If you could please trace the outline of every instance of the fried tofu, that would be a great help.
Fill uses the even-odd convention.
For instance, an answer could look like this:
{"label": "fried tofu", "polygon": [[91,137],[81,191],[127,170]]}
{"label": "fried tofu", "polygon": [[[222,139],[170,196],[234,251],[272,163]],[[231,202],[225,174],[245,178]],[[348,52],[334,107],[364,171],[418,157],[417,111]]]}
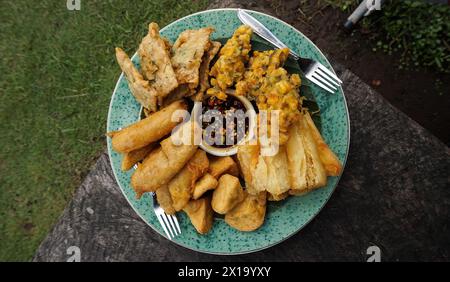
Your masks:
{"label": "fried tofu", "polygon": [[208,173],[204,175],[195,183],[192,198],[195,199],[199,199],[203,194],[209,190],[213,190],[217,187],[218,183],[217,179],[212,176],[212,175]]}
{"label": "fried tofu", "polygon": [[178,86],[178,82],[171,63],[170,54],[170,46],[167,40],[160,37],[159,31],[159,27],[156,23],[152,22],[149,26],[148,34],[143,39],[139,46],[138,53],[140,60],[142,73],[145,79],[149,81],[152,87],[156,90],[158,98],[163,98]]}
{"label": "fried tofu", "polygon": [[172,47],[172,55],[171,62],[174,69],[179,84],[188,84],[190,89],[195,89],[199,84],[199,70],[202,58],[205,52],[208,48],[210,44],[210,35],[215,29],[208,27],[195,30],[186,30],[181,33]]}
{"label": "fried tofu", "polygon": [[231,174],[238,177],[239,173],[237,165],[231,157],[227,156],[225,157],[212,157],[210,163],[209,172],[213,177],[218,178],[219,178],[222,174],[227,173]]}
{"label": "fried tofu", "polygon": [[262,192],[257,195],[252,195],[245,192],[245,199],[234,208],[225,215],[225,222],[234,228],[240,231],[253,231],[259,228],[264,222],[265,215],[266,211],[266,203],[267,197],[266,192]]}
{"label": "fried tofu", "polygon": [[198,233],[203,234],[207,234],[212,227],[213,223],[213,211],[211,207],[211,199],[208,197],[204,197],[197,200],[192,200],[187,203],[183,209],[183,211],[187,214]]}
{"label": "fried tofu", "polygon": [[232,209],[238,204],[243,201],[245,196],[243,188],[241,186],[238,178],[230,175],[226,174],[221,176],[218,182],[219,182],[217,188],[214,190],[211,203],[214,211],[220,214],[225,214]]}

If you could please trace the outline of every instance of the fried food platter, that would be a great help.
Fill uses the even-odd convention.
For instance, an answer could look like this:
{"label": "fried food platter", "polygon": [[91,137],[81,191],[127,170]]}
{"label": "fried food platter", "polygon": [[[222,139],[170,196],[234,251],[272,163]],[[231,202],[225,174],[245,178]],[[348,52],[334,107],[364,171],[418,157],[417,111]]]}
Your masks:
{"label": "fried food platter", "polygon": [[[139,46],[138,52],[125,66],[119,62],[126,75],[120,76],[113,94],[108,115],[108,150],[114,174],[125,197],[139,216],[156,231],[164,236],[162,229],[153,213],[151,196],[145,192],[156,191],[159,201],[170,200],[171,204],[165,206],[166,213],[177,212],[182,231],[181,235],[173,239],[175,243],[200,252],[220,254],[235,254],[252,252],[272,246],[295,234],[311,220],[323,207],[336,187],[345,164],[349,145],[349,117],[344,95],[341,88],[335,95],[329,95],[301,78],[300,96],[304,97],[303,106],[309,110],[302,112],[301,129],[294,129],[296,121],[286,127],[286,137],[281,150],[293,152],[306,143],[290,141],[292,136],[309,128],[309,140],[318,148],[326,147],[335,158],[327,166],[323,161],[323,176],[314,189],[295,190],[291,187],[303,187],[301,176],[294,182],[251,186],[255,183],[247,179],[246,151],[229,158],[212,156],[199,149],[181,150],[166,142],[163,137],[173,128],[167,120],[159,126],[164,130],[153,137],[151,133],[146,133],[146,144],[135,144],[128,142],[129,136],[119,130],[137,123],[141,118],[142,105],[155,116],[163,109],[179,109],[187,106],[180,102],[180,97],[203,97],[216,96],[217,89],[221,90],[220,82],[211,81],[210,87],[204,86],[205,78],[198,74],[202,67],[202,61],[209,61],[211,74],[224,52],[217,54],[219,45],[224,46],[241,25],[234,9],[220,9],[202,12],[185,17],[164,27],[157,34],[155,26],[149,25],[149,36],[159,37],[156,42],[172,48],[170,52],[172,69],[155,67],[159,71],[152,71],[152,64],[157,65],[165,60],[163,56],[146,62],[146,52],[150,53],[149,44]],[[328,61],[314,44],[297,30],[276,18],[256,12],[251,13],[272,30],[295,51],[329,66]],[[252,51],[249,56],[254,56],[256,51],[274,50],[263,40],[253,35],[250,42]],[[196,42],[209,39],[210,44],[204,53],[199,53],[195,46],[183,49],[193,36]],[[267,164],[274,165],[288,163],[292,167],[299,163],[291,153],[285,154],[286,161],[280,158]],[[289,78],[300,72],[287,58],[284,67]],[[168,87],[162,87],[157,83],[133,89],[140,79],[157,82],[163,80]],[[296,173],[288,173],[287,164],[283,173],[277,173],[274,177],[292,179]],[[203,218],[196,218],[198,210],[208,209],[214,211]],[[187,180],[192,181],[190,194],[181,188]],[[177,156],[175,161],[164,164],[161,160],[173,154]],[[259,174],[254,167],[252,174],[254,178],[263,179],[265,174]],[[130,62],[136,66],[140,76],[130,69]],[[132,168],[136,159],[143,159],[136,169]],[[233,164],[219,172],[231,158]],[[192,63],[188,66],[183,62],[187,56]],[[235,87],[240,91],[250,91],[244,87]],[[152,133],[150,121],[146,131]],[[118,58],[125,55],[119,49]],[[176,86],[173,77],[181,83]],[[146,167],[153,167],[143,173]],[[203,224],[207,217],[209,224]],[[245,221],[248,216],[253,220]]]}

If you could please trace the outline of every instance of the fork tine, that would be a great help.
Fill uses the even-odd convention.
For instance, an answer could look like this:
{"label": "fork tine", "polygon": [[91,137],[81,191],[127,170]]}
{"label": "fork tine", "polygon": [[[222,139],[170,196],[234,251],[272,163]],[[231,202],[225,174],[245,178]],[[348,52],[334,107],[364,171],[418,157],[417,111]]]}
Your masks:
{"label": "fork tine", "polygon": [[318,74],[329,82],[333,87],[334,88],[340,86],[340,84],[332,78],[329,76],[319,68],[317,68],[316,71],[317,75]]}
{"label": "fork tine", "polygon": [[174,215],[171,216],[173,221],[174,221],[175,225],[176,226],[179,233],[180,234],[181,234],[181,230],[176,216]]}
{"label": "fork tine", "polygon": [[171,240],[172,239],[170,235],[162,218],[159,214],[156,214],[157,218],[161,225],[165,233],[169,240]]}
{"label": "fork tine", "polygon": [[314,77],[315,76],[310,75],[306,77],[308,78],[308,79],[322,88],[327,91],[331,93],[334,93],[334,91],[333,91],[327,87]]}
{"label": "fork tine", "polygon": [[320,75],[320,73],[316,72],[313,75],[315,78],[319,80],[323,83],[328,87],[334,91],[338,90],[337,89],[334,85],[329,82],[326,78]]}
{"label": "fork tine", "polygon": [[327,68],[321,64],[319,62],[319,69],[320,69],[326,73],[341,84],[343,83],[336,75]]}
{"label": "fork tine", "polygon": [[169,231],[173,239],[175,237],[174,232],[173,232],[169,222],[167,218],[167,216],[164,212],[159,215],[163,218],[163,219],[166,224],[166,227]]}
{"label": "fork tine", "polygon": [[172,230],[175,235],[175,236],[179,235],[174,223],[172,219],[172,216],[168,214],[166,214],[166,216],[171,226]]}

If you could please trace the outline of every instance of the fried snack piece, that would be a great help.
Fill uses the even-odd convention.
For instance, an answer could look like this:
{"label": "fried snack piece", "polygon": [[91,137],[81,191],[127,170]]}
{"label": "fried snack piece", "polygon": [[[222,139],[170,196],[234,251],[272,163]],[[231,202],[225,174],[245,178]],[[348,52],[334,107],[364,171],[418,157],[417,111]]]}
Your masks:
{"label": "fried snack piece", "polygon": [[[178,145],[173,135],[165,139],[160,143],[161,147],[152,151],[137,168],[131,178],[131,184],[136,192],[137,198],[141,197],[143,193],[148,192],[155,191],[163,185],[168,183],[185,165],[196,152],[198,146],[193,142],[189,142],[187,145],[182,143]],[[185,132],[184,129],[191,132],[191,136],[188,138],[193,138],[194,131],[202,130],[193,125],[196,123],[187,122],[177,129],[181,132]]]}
{"label": "fried snack piece", "polygon": [[289,196],[289,192],[285,192],[283,193],[278,195],[270,194],[269,192],[268,197],[268,201],[280,201],[285,199]]}
{"label": "fried snack piece", "polygon": [[309,113],[307,111],[304,115],[305,120],[308,125],[309,130],[317,146],[318,151],[320,159],[325,168],[326,172],[328,176],[338,176],[342,171],[342,164],[338,158],[325,142],[322,137],[319,131],[315,125]]}
{"label": "fried snack piece", "polygon": [[152,143],[146,146],[124,154],[123,157],[121,167],[122,171],[127,171],[133,167],[136,163],[144,159],[158,144],[156,143]]}
{"label": "fried snack piece", "polygon": [[146,108],[152,111],[157,111],[157,101],[158,93],[155,88],[150,85],[149,81],[145,80],[143,77],[135,67],[130,59],[126,53],[120,48],[116,48],[116,58],[118,63],[120,67],[124,73],[127,80],[131,92],[138,102]]}
{"label": "fried snack piece", "polygon": [[244,200],[245,194],[243,189],[241,186],[238,178],[228,174],[225,174],[220,177],[218,185],[216,189],[214,190],[211,203],[214,211],[220,214],[225,214],[232,209],[237,205]]}
{"label": "fried snack piece", "polygon": [[156,190],[156,194],[158,202],[165,212],[167,214],[173,215],[177,211],[173,208],[173,204],[171,196],[169,190],[168,185],[162,185],[161,187]]}
{"label": "fried snack piece", "polygon": [[218,178],[223,174],[227,172],[235,176],[239,175],[238,169],[236,164],[232,158],[228,156],[224,157],[212,157],[210,163],[209,172],[213,177]]}
{"label": "fried snack piece", "polygon": [[179,84],[188,84],[190,89],[196,88],[199,83],[199,70],[202,58],[210,43],[209,38],[214,29],[210,27],[194,30],[187,30],[181,33],[172,48],[172,55],[171,61]]}
{"label": "fried snack piece", "polygon": [[202,234],[206,234],[212,228],[213,222],[213,211],[211,207],[211,201],[210,197],[204,197],[197,200],[192,200],[187,203],[184,208],[183,211],[187,214],[198,233]]}
{"label": "fried snack piece", "polygon": [[305,118],[303,116],[300,120],[292,126],[289,132],[289,139],[286,146],[288,160],[288,164],[291,186],[291,194],[296,194],[310,191],[326,185],[327,181],[326,171],[321,162],[317,148],[308,125]]}
{"label": "fried snack piece", "polygon": [[191,98],[195,101],[202,101],[204,92],[210,87],[209,80],[209,66],[211,62],[214,58],[215,56],[218,52],[221,46],[221,43],[216,41],[212,41],[209,48],[202,58],[202,60],[199,71],[199,86],[196,94]]}
{"label": "fried snack piece", "polygon": [[164,107],[167,105],[179,100],[185,97],[190,96],[194,93],[195,93],[195,90],[189,88],[188,84],[181,84],[170,93],[169,94],[169,95],[162,99],[158,99],[158,103]]}
{"label": "fried snack piece", "polygon": [[180,110],[187,110],[187,105],[182,101],[176,101],[165,108],[152,114],[146,118],[123,129],[109,134],[112,138],[112,145],[114,150],[121,153],[127,153],[138,149],[144,147],[170,133],[181,120],[172,121],[172,116],[175,111]]}
{"label": "fried snack piece", "polygon": [[245,199],[239,204],[225,215],[225,222],[234,228],[240,231],[253,231],[259,228],[263,224],[265,216],[266,210],[266,200],[267,196],[265,191],[256,195],[252,195],[245,192]]}
{"label": "fried snack piece", "polygon": [[250,58],[248,70],[244,74],[244,78],[236,84],[236,94],[253,98],[257,97],[259,94],[258,92],[260,87],[263,85],[265,77],[277,68],[282,67],[289,55],[289,48],[284,48],[282,49],[262,51],[254,51],[251,58]]}
{"label": "fried snack piece", "polygon": [[[288,138],[288,131],[291,125],[300,119],[301,114],[300,110],[301,106],[301,100],[299,96],[299,89],[301,84],[301,80],[298,74],[289,75],[284,68],[278,68],[271,72],[266,76],[262,85],[257,92],[256,101],[259,110],[266,110],[269,114],[274,110],[279,110],[279,144],[282,145],[286,143]],[[269,118],[269,124],[271,124],[271,118]]]}
{"label": "fried snack piece", "polygon": [[240,169],[242,174],[245,181],[246,190],[251,194],[255,194],[258,192],[253,185],[253,175],[256,168],[258,162],[259,154],[260,150],[258,145],[243,144],[243,145],[238,146],[237,158],[238,160]]}
{"label": "fried snack piece", "polygon": [[209,165],[209,162],[205,151],[201,150],[197,150],[197,151],[194,155],[184,167],[173,179],[169,181],[168,186],[169,190],[172,200],[172,205],[175,210],[178,211],[182,210],[184,206],[188,203],[192,195],[194,185],[197,179],[201,177],[207,170]]}
{"label": "fried snack piece", "polygon": [[222,48],[219,53],[220,56],[211,69],[210,75],[214,77],[211,81],[212,87],[207,90],[207,95],[215,96],[220,99],[226,99],[225,90],[241,79],[245,71],[245,65],[249,59],[249,53],[251,49],[250,41],[252,33],[252,29],[248,26],[242,25],[235,31],[233,35]]}
{"label": "fried snack piece", "polygon": [[[288,169],[288,162],[286,154],[286,150],[284,146],[280,146],[277,154],[273,156],[269,156],[263,157],[267,168],[267,176],[266,191],[274,195],[278,195],[282,194],[286,192],[290,189],[290,185]],[[258,177],[255,177],[257,182]]]}
{"label": "fried snack piece", "polygon": [[203,175],[195,184],[192,197],[195,200],[200,198],[206,191],[215,189],[218,185],[218,181],[211,174],[207,173],[208,174]]}
{"label": "fried snack piece", "polygon": [[141,67],[142,74],[150,83],[157,93],[158,98],[162,98],[166,96],[179,85],[174,71],[171,64],[170,53],[170,45],[167,40],[160,37],[159,30],[159,26],[153,22],[149,24],[149,30],[147,35],[143,39],[139,46],[138,53],[140,57]]}

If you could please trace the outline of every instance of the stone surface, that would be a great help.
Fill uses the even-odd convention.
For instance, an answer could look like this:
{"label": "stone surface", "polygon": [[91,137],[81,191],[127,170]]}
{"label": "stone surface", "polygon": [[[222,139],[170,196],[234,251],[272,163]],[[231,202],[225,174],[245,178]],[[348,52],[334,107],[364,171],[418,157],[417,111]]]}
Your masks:
{"label": "stone surface", "polygon": [[[432,135],[390,104],[380,95],[341,65],[332,64],[342,79],[350,113],[351,125],[351,140],[350,151],[345,171],[333,196],[316,218],[297,234],[280,244],[261,252],[236,256],[217,256],[198,253],[176,245],[156,233],[142,221],[127,203],[115,181],[106,152],[102,154],[55,226],[36,252],[34,261],[65,261],[72,255],[67,253],[67,249],[72,246],[80,247],[82,261],[363,261],[368,259],[366,252],[369,246],[377,246],[381,249],[383,261],[449,261],[450,257],[450,152],[449,148]],[[242,7],[241,1],[213,1],[211,8],[222,7]],[[253,8],[248,2],[244,7]]]}

